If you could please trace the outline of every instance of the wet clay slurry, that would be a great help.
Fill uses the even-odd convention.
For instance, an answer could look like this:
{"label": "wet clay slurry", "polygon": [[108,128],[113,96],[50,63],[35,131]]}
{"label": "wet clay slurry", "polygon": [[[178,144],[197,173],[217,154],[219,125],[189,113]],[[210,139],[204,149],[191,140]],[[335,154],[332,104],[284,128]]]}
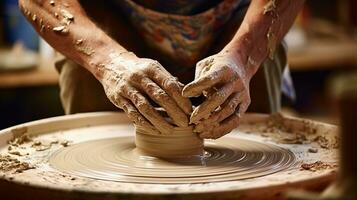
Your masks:
{"label": "wet clay slurry", "polygon": [[152,157],[147,155],[135,147],[134,137],[128,137],[122,137],[96,140],[79,143],[69,147],[61,149],[50,157],[50,165],[58,170],[83,177],[120,182],[143,183],[163,184],[168,183],[180,184],[195,183],[217,182],[239,180],[263,176],[277,172],[288,168],[295,164],[295,155],[290,151],[272,144],[267,144],[228,136],[214,141],[205,141],[205,152],[203,156],[198,156],[184,157],[172,159],[161,159],[156,157]]}

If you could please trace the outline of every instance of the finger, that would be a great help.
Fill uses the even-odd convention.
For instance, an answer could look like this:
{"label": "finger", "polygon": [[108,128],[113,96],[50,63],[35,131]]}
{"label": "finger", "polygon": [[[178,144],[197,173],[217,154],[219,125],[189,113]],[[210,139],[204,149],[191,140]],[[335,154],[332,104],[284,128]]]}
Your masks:
{"label": "finger", "polygon": [[207,73],[206,74],[190,83],[183,88],[182,95],[185,97],[193,97],[201,95],[203,91],[207,90],[207,89],[211,88],[219,83],[227,82],[227,80],[230,80],[232,76],[231,69],[230,71],[228,66],[224,66],[220,68]]}
{"label": "finger", "polygon": [[214,62],[214,58],[213,57],[209,57],[203,60],[198,62],[196,66],[195,75],[195,79],[197,79],[203,75],[203,73],[204,73],[210,70]]}
{"label": "finger", "polygon": [[188,118],[187,116],[171,97],[154,82],[148,78],[144,77],[139,80],[134,80],[135,84],[139,86],[149,97],[162,107],[163,107],[169,116],[177,126],[186,127],[188,126]]}
{"label": "finger", "polygon": [[208,119],[204,119],[203,121],[196,125],[196,126],[194,129],[195,132],[200,133],[206,131],[207,127],[218,126],[219,123],[234,113],[239,101],[236,99],[239,99],[239,94],[236,93],[236,94],[231,95],[224,103],[221,107],[222,107],[222,109],[218,111],[214,111]]}
{"label": "finger", "polygon": [[127,115],[130,120],[134,122],[135,125],[141,125],[139,126],[146,128],[144,129],[149,129],[151,130],[150,133],[157,134],[159,134],[158,130],[152,125],[151,126],[150,122],[145,119],[130,101],[118,95],[116,99],[117,104],[118,102],[118,107],[122,109]]}
{"label": "finger", "polygon": [[235,93],[228,98],[221,107],[222,107],[222,109],[218,111],[213,112],[212,114],[208,119],[204,120],[195,126],[194,131],[194,132],[199,133],[206,131],[208,127],[212,127],[219,126],[219,123],[227,118],[236,112],[241,116],[245,113],[248,108],[250,104],[250,99],[249,94],[243,93]]}
{"label": "finger", "polygon": [[207,98],[212,95],[219,90],[215,87],[211,88],[210,88],[206,90],[205,90],[202,92],[203,96]]}
{"label": "finger", "polygon": [[161,65],[157,66],[157,64],[152,66],[154,67],[149,67],[148,76],[155,82],[164,90],[165,90],[168,95],[172,97],[177,104],[186,114],[190,114],[192,111],[192,105],[189,99],[185,97],[182,96],[182,92],[183,86],[179,81],[163,68]]}
{"label": "finger", "polygon": [[239,104],[239,108],[238,111],[241,116],[246,112],[250,104],[250,97],[248,100],[244,101],[243,101]]}
{"label": "finger", "polygon": [[215,127],[219,126],[219,122],[216,122],[214,121],[210,123],[201,123],[197,124],[194,128],[194,132],[197,133],[202,133],[206,131],[208,130],[206,129],[213,129]]}
{"label": "finger", "polygon": [[191,123],[197,124],[200,120],[204,118],[208,118],[213,111],[219,106],[223,104],[232,93],[234,88],[234,84],[235,83],[231,82],[225,85],[211,96],[208,97],[207,100],[200,105],[196,108],[195,109],[191,115],[190,122]]}
{"label": "finger", "polygon": [[121,91],[121,95],[128,99],[130,99],[133,104],[146,119],[151,122],[152,125],[162,133],[165,134],[169,134],[173,128],[173,126],[168,123],[151,105],[147,99],[136,89],[133,87],[129,85],[124,85]]}
{"label": "finger", "polygon": [[228,118],[221,122],[219,126],[217,126],[210,130],[208,130],[199,134],[199,137],[206,139],[216,139],[225,135],[230,132],[238,126],[241,117],[239,113],[239,111],[236,112]]}
{"label": "finger", "polygon": [[218,123],[222,121],[227,118],[234,113],[238,105],[241,104],[242,100],[242,96],[241,93],[234,93],[223,103],[221,107],[223,109],[216,111],[214,111],[208,119],[204,119],[200,124],[195,127],[195,132],[202,132],[206,129],[203,127],[207,127],[210,124]]}

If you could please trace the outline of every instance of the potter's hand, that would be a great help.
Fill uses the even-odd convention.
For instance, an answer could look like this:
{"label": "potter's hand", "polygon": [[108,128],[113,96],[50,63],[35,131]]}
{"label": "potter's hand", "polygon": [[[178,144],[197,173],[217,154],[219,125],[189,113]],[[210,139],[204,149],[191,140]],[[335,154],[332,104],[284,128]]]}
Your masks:
{"label": "potter's hand", "polygon": [[114,105],[124,110],[130,119],[136,124],[149,128],[155,128],[164,134],[169,133],[173,126],[166,121],[154,108],[150,103],[148,97],[165,109],[167,113],[172,119],[174,124],[183,127],[188,126],[188,115],[191,111],[192,107],[188,98],[184,98],[181,94],[183,86],[177,79],[164,69],[160,63],[154,60],[143,58],[139,58],[130,52],[125,55],[115,57],[109,67],[106,65],[102,81],[107,96]]}
{"label": "potter's hand", "polygon": [[247,109],[250,103],[249,84],[251,76],[246,67],[232,53],[226,52],[222,52],[204,59],[196,65],[196,75],[195,80],[183,88],[183,96],[188,97],[198,96],[199,95],[204,94],[207,98],[202,104],[195,108],[190,119],[190,123],[196,124],[195,130],[201,138],[218,138],[228,133],[233,129],[237,127],[241,116]]}

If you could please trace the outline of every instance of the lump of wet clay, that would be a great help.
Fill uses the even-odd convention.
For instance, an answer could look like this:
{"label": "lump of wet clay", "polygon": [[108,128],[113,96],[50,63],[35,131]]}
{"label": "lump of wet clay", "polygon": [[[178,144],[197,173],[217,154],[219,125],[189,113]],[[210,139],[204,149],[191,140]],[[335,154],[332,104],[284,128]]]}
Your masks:
{"label": "lump of wet clay", "polygon": [[154,134],[150,132],[151,131],[143,127],[136,125],[136,133],[135,142],[137,149],[145,155],[164,158],[186,157],[191,156],[202,156],[204,151],[203,149],[204,145],[203,140],[197,136],[197,134],[193,133],[193,126],[185,127],[176,127],[173,129],[171,134]]}

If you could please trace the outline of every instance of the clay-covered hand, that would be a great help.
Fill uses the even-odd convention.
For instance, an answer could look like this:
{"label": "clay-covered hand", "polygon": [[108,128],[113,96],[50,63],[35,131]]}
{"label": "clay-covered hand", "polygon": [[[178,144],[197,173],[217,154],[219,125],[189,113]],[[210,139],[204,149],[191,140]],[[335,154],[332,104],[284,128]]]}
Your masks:
{"label": "clay-covered hand", "polygon": [[192,105],[188,98],[185,98],[181,95],[183,86],[180,82],[167,71],[163,67],[159,62],[151,59],[139,58],[132,54],[128,54],[124,56],[116,56],[113,60],[110,66],[105,66],[103,70],[103,74],[102,84],[105,90],[107,96],[113,104],[125,111],[128,116],[135,124],[156,130],[164,134],[170,133],[174,125],[170,124],[150,103],[148,98],[150,98],[164,109],[172,120],[175,125],[182,127],[188,126],[188,116],[192,110]]}
{"label": "clay-covered hand", "polygon": [[202,104],[195,108],[192,114],[191,113],[190,123],[196,124],[194,131],[198,133],[201,138],[212,139],[218,138],[228,133],[238,126],[240,117],[247,109],[250,104],[249,83],[253,73],[244,65],[240,61],[235,54],[225,51],[204,59],[196,64],[196,69],[195,80],[183,88],[183,96],[188,97],[198,96],[202,94],[207,98]]}

